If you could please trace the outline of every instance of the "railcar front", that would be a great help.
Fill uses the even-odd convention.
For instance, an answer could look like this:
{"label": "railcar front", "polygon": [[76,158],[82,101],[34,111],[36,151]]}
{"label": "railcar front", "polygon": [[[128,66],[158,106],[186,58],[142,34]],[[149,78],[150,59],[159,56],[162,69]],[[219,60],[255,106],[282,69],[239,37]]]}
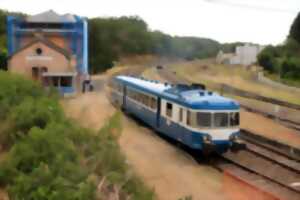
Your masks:
{"label": "railcar front", "polygon": [[238,137],[240,129],[239,128],[240,116],[239,111],[240,107],[238,103],[231,99],[223,97],[215,93],[207,91],[195,89],[188,87],[177,86],[164,92],[166,98],[162,98],[161,103],[161,114],[160,129],[171,137],[183,143],[193,149],[197,149],[206,154],[213,152],[223,153],[234,147],[242,147],[239,143]]}
{"label": "railcar front", "polygon": [[212,109],[206,110],[187,110],[187,122],[189,129],[193,134],[198,134],[193,139],[192,145],[195,146],[199,145],[199,139],[201,142],[201,148],[204,153],[209,153],[215,151],[219,153],[225,153],[228,149],[233,148],[238,145],[239,142],[238,137],[240,129],[239,128],[239,110],[237,109],[216,110]]}

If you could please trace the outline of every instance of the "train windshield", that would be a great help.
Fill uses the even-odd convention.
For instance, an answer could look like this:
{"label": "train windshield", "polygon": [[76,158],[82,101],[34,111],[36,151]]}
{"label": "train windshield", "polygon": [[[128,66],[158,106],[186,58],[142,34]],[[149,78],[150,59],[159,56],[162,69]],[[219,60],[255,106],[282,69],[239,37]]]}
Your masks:
{"label": "train windshield", "polygon": [[212,113],[206,112],[195,112],[187,111],[187,125],[190,125],[192,127],[199,127],[203,128],[206,127],[211,127],[212,125]]}
{"label": "train windshield", "polygon": [[202,127],[211,127],[212,123],[212,119],[211,121],[212,117],[211,118],[212,114],[213,113],[198,112],[197,115],[197,126]]}
{"label": "train windshield", "polygon": [[207,112],[194,112],[188,111],[187,114],[187,125],[189,125],[193,127],[206,128],[221,128],[238,126],[240,121],[239,112],[219,112],[215,113]]}
{"label": "train windshield", "polygon": [[228,127],[229,122],[228,117],[229,113],[214,113],[214,127]]}

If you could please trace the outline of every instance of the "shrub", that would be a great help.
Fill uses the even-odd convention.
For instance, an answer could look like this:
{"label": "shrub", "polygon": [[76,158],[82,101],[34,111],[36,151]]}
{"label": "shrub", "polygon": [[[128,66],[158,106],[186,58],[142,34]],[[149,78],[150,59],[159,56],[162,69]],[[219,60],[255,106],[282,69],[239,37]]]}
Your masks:
{"label": "shrub", "polygon": [[281,68],[282,68],[281,75],[283,78],[296,80],[300,80],[300,59],[298,58],[285,58],[282,63]]}
{"label": "shrub", "polygon": [[7,72],[1,71],[0,69],[0,120],[5,118],[6,117],[9,110],[13,107],[19,104],[24,101],[25,98],[30,97],[34,99],[44,96],[45,96],[45,94],[42,88],[38,83],[31,81],[27,80],[21,76],[17,75],[12,75]]}
{"label": "shrub", "polygon": [[80,165],[80,157],[74,144],[63,132],[58,131],[53,127],[57,126],[54,123],[44,129],[36,128],[32,128],[26,137],[15,144],[9,152],[9,156],[5,163],[2,163],[1,170],[7,173],[1,173],[1,182],[5,182],[5,179],[9,184],[9,194],[14,199],[83,199],[93,196],[95,186],[87,181],[88,174],[88,170]]}
{"label": "shrub", "polygon": [[20,104],[16,106],[11,108],[4,123],[8,126],[2,128],[2,132],[1,143],[5,146],[9,146],[13,144],[17,139],[21,138],[33,127],[46,128],[47,124],[55,121],[60,122],[64,120],[63,113],[61,106],[57,102],[45,97],[43,97],[36,99],[30,97],[26,97]]}
{"label": "shrub", "polygon": [[96,185],[100,178],[105,177],[106,183],[106,189],[100,196],[105,198],[108,192],[112,192],[111,188],[117,188],[120,197],[143,200],[154,199],[154,193],[142,184],[138,178],[128,173],[128,167],[125,161],[125,157],[121,153],[117,140],[121,130],[121,117],[120,113],[116,113],[98,133],[82,128],[75,123],[65,118],[63,111],[56,98],[47,96],[39,85],[29,80],[4,72],[0,72],[0,108],[2,112],[0,118],[1,125],[0,130],[0,139],[1,145],[7,146],[8,152],[5,158],[3,158],[0,164],[0,184],[7,188],[11,200],[37,200],[41,199],[50,200],[75,200],[96,199]]}
{"label": "shrub", "polygon": [[278,63],[276,59],[277,58],[279,57],[279,53],[277,48],[272,46],[268,46],[263,50],[262,51],[257,57],[259,65],[261,65],[265,70],[270,72],[273,73],[277,71],[278,69]]}

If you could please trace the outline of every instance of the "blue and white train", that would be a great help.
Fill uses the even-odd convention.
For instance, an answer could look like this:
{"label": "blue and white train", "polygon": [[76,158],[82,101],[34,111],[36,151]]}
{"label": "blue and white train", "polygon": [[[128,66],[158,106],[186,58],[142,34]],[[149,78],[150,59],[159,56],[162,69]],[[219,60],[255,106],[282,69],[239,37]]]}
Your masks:
{"label": "blue and white train", "polygon": [[215,93],[200,88],[195,85],[172,85],[155,81],[129,76],[116,76],[113,80],[112,101],[120,105],[122,109],[138,118],[157,131],[184,144],[190,148],[198,150],[206,154],[212,152],[223,153],[237,144],[239,132],[239,114],[240,106],[236,101],[226,98]]}

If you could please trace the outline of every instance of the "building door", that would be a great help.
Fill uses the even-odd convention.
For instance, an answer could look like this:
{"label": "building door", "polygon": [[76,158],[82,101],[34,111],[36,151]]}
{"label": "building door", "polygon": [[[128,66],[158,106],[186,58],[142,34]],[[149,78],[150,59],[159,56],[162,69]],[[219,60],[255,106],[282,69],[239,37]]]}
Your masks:
{"label": "building door", "polygon": [[32,67],[32,77],[34,80],[38,80],[39,78],[39,67]]}
{"label": "building door", "polygon": [[48,72],[48,68],[46,67],[41,67],[36,66],[32,67],[32,78],[35,80],[42,80],[42,76],[44,72],[45,73]]}

